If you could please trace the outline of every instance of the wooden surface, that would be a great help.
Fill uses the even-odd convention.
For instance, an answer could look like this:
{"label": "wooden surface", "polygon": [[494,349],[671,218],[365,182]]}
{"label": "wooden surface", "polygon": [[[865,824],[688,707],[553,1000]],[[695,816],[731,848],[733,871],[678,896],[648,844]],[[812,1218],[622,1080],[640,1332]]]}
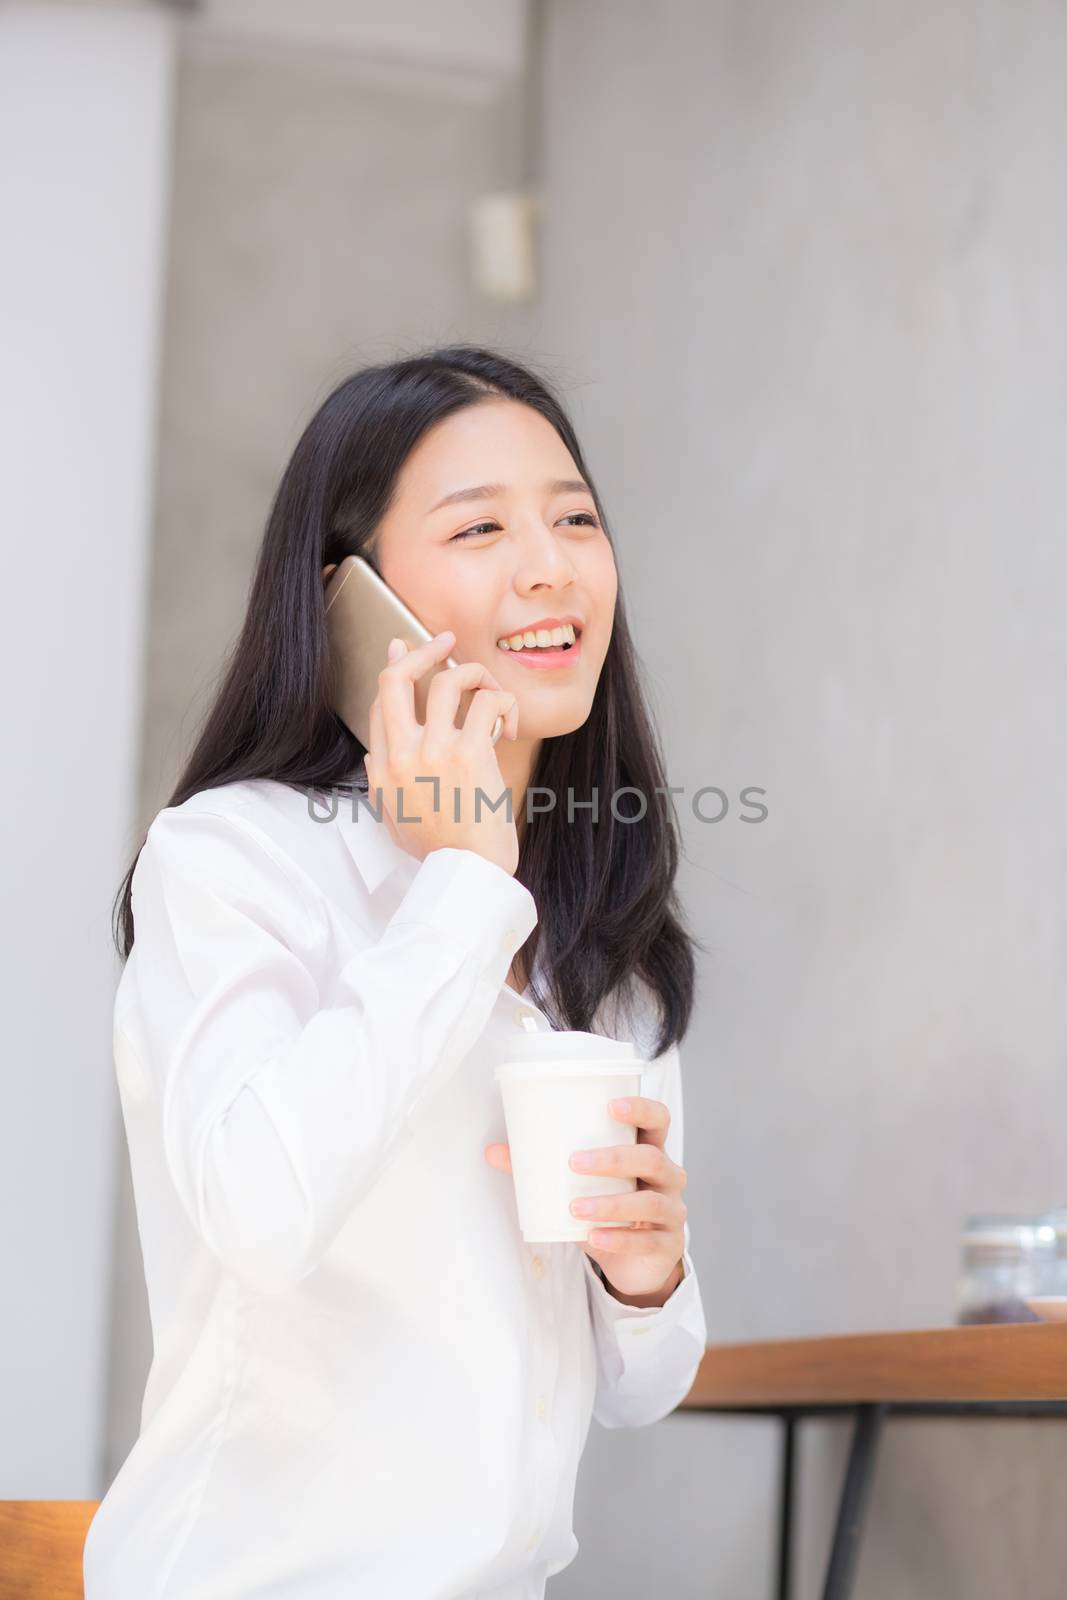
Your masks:
{"label": "wooden surface", "polygon": [[844,1404],[879,1400],[920,1401],[1067,1400],[1067,1323],[1022,1323],[841,1335],[708,1346],[692,1389],[680,1409],[780,1406],[794,1404]]}
{"label": "wooden surface", "polygon": [[98,1507],[99,1501],[0,1501],[0,1600],[83,1600],[83,1548],[88,1527]]}

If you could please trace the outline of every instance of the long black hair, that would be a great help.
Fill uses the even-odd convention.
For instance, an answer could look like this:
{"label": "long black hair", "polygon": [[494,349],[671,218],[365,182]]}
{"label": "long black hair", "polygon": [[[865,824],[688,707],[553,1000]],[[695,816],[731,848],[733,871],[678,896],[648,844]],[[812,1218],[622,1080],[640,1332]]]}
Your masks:
{"label": "long black hair", "polygon": [[[343,784],[367,752],[332,710],[321,568],[356,553],[375,564],[375,537],[405,460],[429,428],[456,411],[490,399],[508,398],[530,406],[552,424],[592,492],[603,528],[611,540],[601,503],[566,411],[547,380],[498,352],[458,343],[360,370],[336,386],[309,421],[280,479],[257,558],[243,625],[220,674],[216,696],[166,806],[176,807],[198,791],[242,780],[272,779],[306,791]],[[696,938],[683,925],[674,885],[681,844],[657,736],[645,702],[620,587],[611,638],[589,716],[579,729],[544,741],[530,782],[556,795],[555,808],[526,821],[516,876],[533,893],[539,919],[520,955],[527,973],[538,958],[557,1026],[590,1031],[601,1003],[612,997],[630,1004],[635,986],[645,986],[659,1014],[655,1056],[685,1036],[694,1002]],[[123,962],[133,947],[132,881],[143,838],[113,903],[113,933]],[[564,796],[589,800],[597,789],[598,821],[587,807],[567,821]]]}

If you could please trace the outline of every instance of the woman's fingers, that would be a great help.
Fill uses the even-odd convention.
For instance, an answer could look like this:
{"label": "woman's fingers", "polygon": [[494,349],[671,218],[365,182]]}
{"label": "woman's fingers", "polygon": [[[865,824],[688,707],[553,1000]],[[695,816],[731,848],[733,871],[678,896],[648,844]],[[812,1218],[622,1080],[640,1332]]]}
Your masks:
{"label": "woman's fingers", "polygon": [[434,738],[447,737],[463,731],[455,725],[461,696],[466,691],[486,687],[500,691],[499,683],[481,662],[472,661],[458,664],[435,674],[428,687],[426,706],[426,732]]}
{"label": "woman's fingers", "polygon": [[399,759],[402,752],[412,750],[422,738],[422,729],[415,715],[414,681],[434,663],[444,659],[454,642],[454,633],[446,631],[414,649],[406,650],[380,670],[378,679],[380,700],[384,717],[387,743],[391,759]]}
{"label": "woman's fingers", "polygon": [[383,770],[388,766],[389,753],[384,720],[379,697],[376,696],[370,707],[369,718],[369,738],[370,742],[367,754],[368,777],[371,769]]}
{"label": "woman's fingers", "polygon": [[491,738],[491,732],[497,715],[504,717],[506,726],[510,731],[517,713],[517,698],[511,692],[487,688],[477,688],[475,692],[464,722],[462,735],[468,738]]}
{"label": "woman's fingers", "polygon": [[[397,824],[392,799],[419,814],[403,818],[413,825],[404,829],[403,847],[420,861],[432,850],[447,847],[471,849],[512,875],[517,869],[520,845],[511,805],[498,809],[503,783],[490,732],[496,717],[509,718],[517,730],[517,703],[514,695],[503,690],[483,664],[475,662],[448,667],[445,660],[456,636],[448,629],[431,640],[387,663],[378,674],[380,718],[372,716],[373,734],[367,734],[383,751],[380,757],[371,751],[368,774],[374,787],[382,789],[391,829]],[[428,673],[425,726],[417,719],[415,681]],[[455,724],[463,689],[475,691],[462,728]],[[415,786],[435,781],[428,812],[426,791]],[[487,808],[478,801],[486,796],[496,803]],[[451,799],[442,804],[442,792]]]}
{"label": "woman's fingers", "polygon": [[638,1129],[637,1142],[655,1144],[664,1150],[670,1125],[670,1110],[666,1103],[642,1096],[632,1096],[626,1099],[609,1102],[608,1109],[614,1119],[635,1125]]}
{"label": "woman's fingers", "polygon": [[678,1195],[645,1186],[634,1191],[577,1198],[571,1202],[572,1214],[583,1217],[592,1217],[597,1221],[606,1220],[667,1228],[682,1227],[687,1217],[687,1207]]}

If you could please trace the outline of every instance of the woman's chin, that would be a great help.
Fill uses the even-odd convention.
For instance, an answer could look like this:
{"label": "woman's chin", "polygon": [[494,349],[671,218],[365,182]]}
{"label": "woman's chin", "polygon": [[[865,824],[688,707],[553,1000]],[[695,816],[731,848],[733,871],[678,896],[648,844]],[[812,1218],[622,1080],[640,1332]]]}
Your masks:
{"label": "woman's chin", "polygon": [[567,706],[560,704],[549,706],[530,705],[525,697],[519,697],[519,740],[528,740],[556,738],[573,733],[586,724],[592,707],[584,697],[580,704]]}

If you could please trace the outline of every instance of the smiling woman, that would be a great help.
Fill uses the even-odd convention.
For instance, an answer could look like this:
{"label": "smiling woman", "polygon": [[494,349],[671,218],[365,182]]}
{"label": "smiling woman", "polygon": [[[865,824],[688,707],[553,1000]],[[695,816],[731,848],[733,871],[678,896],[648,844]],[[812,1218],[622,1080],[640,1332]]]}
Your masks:
{"label": "smiling woman", "polygon": [[[600,524],[594,493],[576,473],[568,446],[549,420],[529,405],[504,396],[482,399],[444,417],[424,433],[405,460],[389,506],[364,553],[433,633],[447,626],[455,633],[455,659],[482,662],[519,701],[519,738],[496,749],[502,775],[519,810],[545,740],[570,736],[588,722],[614,629],[618,583],[612,544]],[[581,627],[581,647],[553,650],[551,633],[565,621]],[[497,469],[492,483],[482,483],[477,474],[489,462]],[[493,513],[470,521],[470,508]]]}
{"label": "smiling woman", "polygon": [[[352,554],[364,556],[431,630],[453,629],[457,661],[480,661],[519,701],[519,738],[496,745],[501,775],[515,797],[521,848],[516,876],[543,906],[538,925],[517,959],[522,971],[543,970],[543,1003],[559,1027],[589,1029],[609,995],[642,993],[658,1010],[657,1052],[685,1036],[693,1006],[696,938],[683,921],[674,886],[681,845],[657,733],[647,710],[603,504],[562,401],[538,374],[494,351],[459,344],[358,371],[336,387],[309,422],[281,478],[253,577],[247,615],[216,699],[168,803],[175,806],[205,787],[264,776],[303,787],[343,783],[359,770],[366,752],[331,709],[321,571]],[[499,642],[534,630],[548,616],[580,624],[576,646],[565,654],[501,649]],[[136,855],[117,896],[116,938],[123,957],[133,948],[134,928],[130,892]],[[565,882],[567,894],[545,892]]]}
{"label": "smiling woman", "polygon": [[[156,1352],[142,1409],[141,1435],[94,1518],[85,1547],[85,1600],[247,1600],[250,1595],[473,1595],[489,1600],[542,1600],[546,1580],[574,1559],[573,1488],[589,1422],[634,1427],[665,1417],[688,1392],[704,1352],[705,1318],[688,1245],[679,1050],[693,1004],[693,950],[673,897],[678,844],[657,740],[645,707],[604,512],[563,405],[534,373],[491,351],[460,345],[354,373],[312,417],[280,479],[252,582],[247,616],[214,704],[175,790],[148,830],[119,894],[115,932],[125,964],[115,1003],[115,1054]],[[634,1189],[596,1200],[585,1239],[529,1245],[519,1229],[495,1067],[529,1026],[631,1039],[641,1058],[640,1094],[614,1114],[637,1134],[593,1153],[587,1173],[633,1177]],[[409,650],[395,639],[379,673],[364,749],[332,709],[323,579],[349,555],[364,557],[436,637]],[[381,809],[319,827],[314,798],[340,787],[378,792]],[[481,824],[447,804],[450,785],[514,799]],[[413,686],[451,651],[457,665],[432,677],[420,720]],[[457,725],[461,683],[481,686]],[[441,785],[446,804],[423,804],[428,779]],[[508,737],[490,738],[498,712]]]}

